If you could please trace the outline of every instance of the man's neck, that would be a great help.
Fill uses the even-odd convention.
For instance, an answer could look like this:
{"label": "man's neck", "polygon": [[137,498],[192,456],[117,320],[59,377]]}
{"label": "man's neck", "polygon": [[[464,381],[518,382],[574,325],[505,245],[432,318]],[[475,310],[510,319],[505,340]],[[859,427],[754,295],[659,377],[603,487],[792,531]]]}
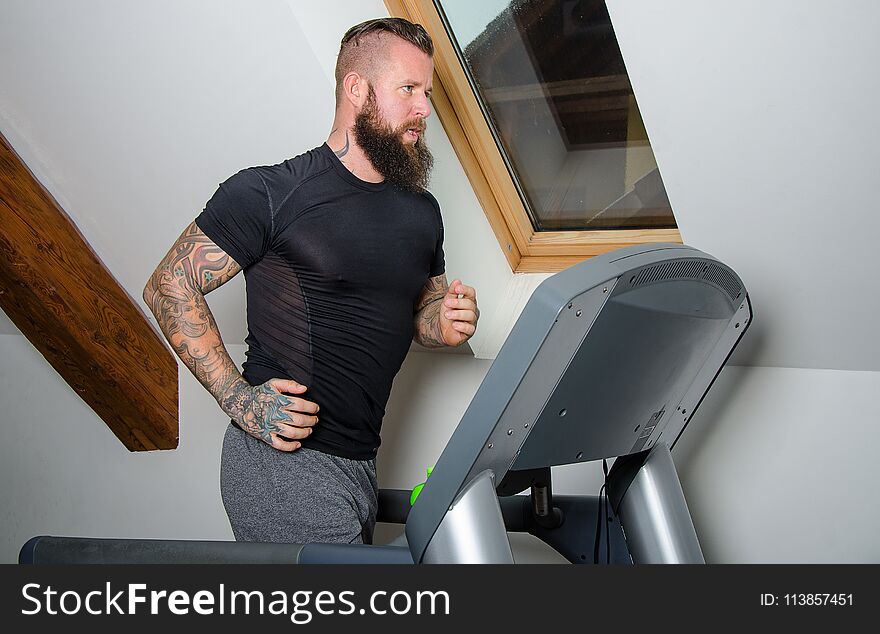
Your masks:
{"label": "man's neck", "polygon": [[356,143],[353,132],[350,127],[334,127],[327,140],[327,144],[347,169],[357,177],[364,181],[376,183],[383,182],[384,178],[373,166],[360,146]]}

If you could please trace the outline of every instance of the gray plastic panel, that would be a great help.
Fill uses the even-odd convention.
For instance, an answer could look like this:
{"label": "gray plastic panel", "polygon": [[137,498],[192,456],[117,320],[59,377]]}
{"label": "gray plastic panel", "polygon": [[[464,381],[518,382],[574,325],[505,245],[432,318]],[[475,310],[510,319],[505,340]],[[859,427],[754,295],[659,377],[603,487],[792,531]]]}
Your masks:
{"label": "gray plastic panel", "polygon": [[[546,411],[548,396],[553,395],[568,366],[561,361],[572,358],[613,289],[614,279],[608,283],[598,286],[572,299],[559,314],[546,338],[486,442],[484,449],[467,476],[468,480],[481,471],[488,469],[504,475],[511,467],[520,470],[530,468],[528,461],[515,459],[528,438],[531,443],[541,411]],[[537,467],[555,463],[539,460],[531,462]],[[566,462],[574,462],[573,453]]]}
{"label": "gray plastic panel", "polygon": [[[501,482],[507,469],[524,469],[615,456],[650,447],[662,433],[674,410],[695,382],[694,375],[711,378],[695,383],[710,385],[720,366],[713,368],[718,343],[738,305],[732,301],[746,292],[734,272],[707,254],[685,245],[660,244],[622,249],[588,260],[548,278],[536,289],[495,360],[434,469],[408,519],[406,533],[415,561],[421,561],[426,547],[458,492],[475,474],[490,468]],[[688,327],[680,314],[682,301],[695,312],[682,317],[699,321],[699,341],[677,341],[682,332],[687,339]],[[641,335],[625,309],[648,312],[657,318],[646,321],[655,330]],[[596,358],[615,358],[605,341],[611,335],[625,348],[613,363],[594,368]],[[639,382],[628,395],[625,378],[629,369],[640,369]],[[589,391],[585,387],[601,382],[605,391]]]}
{"label": "gray plastic panel", "polygon": [[405,546],[350,544],[335,544],[313,543],[302,546],[297,563],[302,564],[409,564],[413,563],[409,548]]}
{"label": "gray plastic panel", "polygon": [[660,443],[653,448],[624,495],[619,510],[633,562],[637,564],[704,564],[705,562],[686,502],[669,449],[665,443]]}
{"label": "gray plastic panel", "polygon": [[728,296],[715,287],[697,280],[669,279],[651,285],[628,288],[626,282],[619,283],[590,330],[590,335],[579,347],[534,424],[533,431],[514,465],[515,470],[588,461],[631,453],[650,446],[650,437],[670,419],[669,412],[704,366],[708,355],[724,332],[733,312]]}
{"label": "gray plastic panel", "polygon": [[432,564],[464,563],[471,564],[512,564],[514,561],[492,475],[490,471],[483,471],[470,481],[453,503],[425,550],[421,563]]}
{"label": "gray plastic panel", "polygon": [[[678,401],[676,408],[667,421],[666,429],[659,430],[672,450],[673,449],[719,373],[752,322],[753,316],[750,299],[746,293],[737,311],[716,345],[707,358],[704,366],[684,395]],[[657,434],[656,441],[660,441],[661,436]]]}
{"label": "gray plastic panel", "polygon": [[24,545],[19,556],[19,563],[30,564],[211,564],[219,563],[268,564],[296,564],[302,545],[213,541],[107,539],[42,536],[33,538]]}

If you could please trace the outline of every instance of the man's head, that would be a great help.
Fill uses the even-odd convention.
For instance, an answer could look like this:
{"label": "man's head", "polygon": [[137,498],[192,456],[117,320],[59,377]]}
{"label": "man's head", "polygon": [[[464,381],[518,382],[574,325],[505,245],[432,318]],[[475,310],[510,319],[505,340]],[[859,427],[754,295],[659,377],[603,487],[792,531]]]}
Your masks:
{"label": "man's head", "polygon": [[432,159],[424,141],[425,120],[430,114],[430,96],[433,72],[433,43],[424,28],[399,18],[384,18],[363,23],[351,28],[343,38],[336,68],[336,82],[337,115],[343,114],[342,120],[353,120],[354,138],[374,167],[390,182],[410,191],[423,191],[427,185]]}

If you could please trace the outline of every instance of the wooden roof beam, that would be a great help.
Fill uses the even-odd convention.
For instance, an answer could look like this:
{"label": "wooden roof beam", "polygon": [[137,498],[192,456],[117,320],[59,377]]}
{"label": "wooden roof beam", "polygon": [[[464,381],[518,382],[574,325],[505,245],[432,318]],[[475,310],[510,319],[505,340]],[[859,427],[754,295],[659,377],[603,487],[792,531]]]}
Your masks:
{"label": "wooden roof beam", "polygon": [[[0,137],[0,307],[70,386],[94,410],[130,451],[176,448],[178,442],[178,368],[176,360],[138,306],[113,277],[60,206],[32,174],[5,138]],[[64,433],[77,433],[74,428]]]}

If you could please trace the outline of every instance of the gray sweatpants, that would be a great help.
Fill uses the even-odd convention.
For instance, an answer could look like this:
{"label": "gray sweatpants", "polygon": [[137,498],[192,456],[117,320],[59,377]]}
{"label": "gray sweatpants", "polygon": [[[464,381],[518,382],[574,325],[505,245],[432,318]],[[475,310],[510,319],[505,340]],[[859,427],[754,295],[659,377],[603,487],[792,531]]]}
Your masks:
{"label": "gray sweatpants", "polygon": [[222,499],[236,540],[289,543],[371,543],[376,520],[378,490],[375,460],[353,460],[303,448],[290,452],[279,451],[230,424],[224,438],[221,462],[220,482]]}

